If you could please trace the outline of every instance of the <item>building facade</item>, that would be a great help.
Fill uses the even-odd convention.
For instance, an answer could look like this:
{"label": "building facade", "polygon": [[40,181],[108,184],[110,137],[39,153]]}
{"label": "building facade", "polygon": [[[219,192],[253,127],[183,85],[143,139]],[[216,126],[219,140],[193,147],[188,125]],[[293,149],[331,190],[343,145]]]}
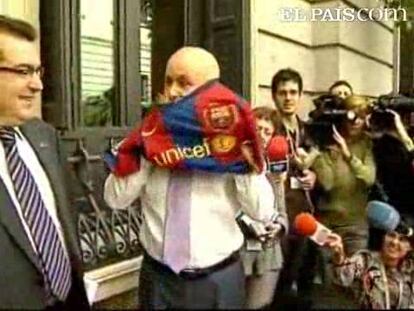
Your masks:
{"label": "building facade", "polygon": [[[281,14],[294,10],[302,14],[302,19],[313,10],[333,11],[338,8],[351,8],[355,9],[374,7],[378,6],[378,1],[343,1],[339,0],[325,1],[305,1],[301,0],[281,1],[251,1],[252,10],[251,19],[251,49],[258,52],[256,57],[251,57],[252,76],[251,93],[253,102],[258,105],[271,105],[269,94],[271,78],[276,71],[282,68],[289,67],[296,69],[302,74],[304,81],[304,93],[311,96],[325,92],[335,80],[346,80],[353,86],[355,93],[370,96],[375,96],[391,92],[393,84],[393,23],[382,21],[364,21],[342,22],[326,20],[330,18],[317,17],[317,21],[311,21],[309,17],[304,21],[286,21]],[[305,98],[305,104],[307,107],[309,98]],[[305,108],[303,113],[309,110]]]}

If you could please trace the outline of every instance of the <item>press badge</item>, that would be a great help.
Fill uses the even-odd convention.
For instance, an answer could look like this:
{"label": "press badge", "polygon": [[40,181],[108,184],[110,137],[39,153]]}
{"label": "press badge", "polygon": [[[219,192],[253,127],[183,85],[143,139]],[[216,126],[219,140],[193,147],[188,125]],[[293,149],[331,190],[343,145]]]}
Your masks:
{"label": "press badge", "polygon": [[291,177],[290,178],[290,189],[302,189],[302,185],[298,178],[293,176]]}

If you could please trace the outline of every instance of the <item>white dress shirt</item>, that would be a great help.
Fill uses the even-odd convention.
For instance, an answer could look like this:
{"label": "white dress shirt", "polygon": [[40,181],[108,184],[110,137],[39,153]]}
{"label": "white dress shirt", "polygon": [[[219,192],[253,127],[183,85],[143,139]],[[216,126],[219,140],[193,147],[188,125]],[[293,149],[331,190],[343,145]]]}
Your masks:
{"label": "white dress shirt", "polygon": [[[19,154],[25,164],[30,171],[38,187],[42,199],[48,212],[52,219],[56,227],[65,252],[68,253],[64,241],[62,228],[57,216],[57,212],[56,208],[54,195],[48,178],[35,153],[32,147],[18,128],[14,129],[20,134],[16,136],[16,143]],[[9,173],[5,156],[5,151],[2,143],[0,143],[0,177],[4,183],[18,214],[26,233],[35,252],[37,253],[37,250],[29,228],[22,214],[21,207],[16,195],[12,180]]]}
{"label": "white dress shirt", "polygon": [[[235,215],[240,209],[253,218],[265,222],[270,221],[274,215],[274,195],[270,184],[264,175],[249,175],[218,174],[194,171],[192,178],[190,232],[190,262],[186,268],[206,268],[222,261],[243,245],[243,236],[235,220]],[[167,192],[170,170],[156,167],[141,157],[141,170],[126,177],[120,178],[110,174],[105,183],[104,199],[111,208],[118,209],[126,208],[138,198],[141,198],[143,217],[143,223],[140,229],[140,240],[145,250],[158,261],[163,262],[163,246],[167,205]]]}

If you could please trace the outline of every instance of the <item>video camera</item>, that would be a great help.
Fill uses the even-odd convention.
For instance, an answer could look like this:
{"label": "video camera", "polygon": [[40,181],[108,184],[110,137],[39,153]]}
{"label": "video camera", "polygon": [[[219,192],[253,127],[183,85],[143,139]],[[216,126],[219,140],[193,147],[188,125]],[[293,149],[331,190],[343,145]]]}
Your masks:
{"label": "video camera", "polygon": [[[395,128],[394,119],[393,115],[387,110],[392,110],[396,112],[401,115],[414,112],[414,98],[404,96],[400,95],[396,96],[385,95],[381,95],[376,102],[372,105],[372,111],[370,121],[370,126],[371,130],[375,131],[384,130],[391,130]],[[414,126],[414,124],[410,124],[410,128]],[[411,118],[410,123],[412,123],[413,118]]]}
{"label": "video camera", "polygon": [[305,125],[306,132],[312,142],[322,149],[326,148],[326,147],[335,143],[333,136],[333,125],[340,131],[343,127],[345,120],[353,120],[357,117],[354,111],[346,110],[342,99],[333,95],[322,95],[314,100],[315,109],[309,113],[310,120]]}

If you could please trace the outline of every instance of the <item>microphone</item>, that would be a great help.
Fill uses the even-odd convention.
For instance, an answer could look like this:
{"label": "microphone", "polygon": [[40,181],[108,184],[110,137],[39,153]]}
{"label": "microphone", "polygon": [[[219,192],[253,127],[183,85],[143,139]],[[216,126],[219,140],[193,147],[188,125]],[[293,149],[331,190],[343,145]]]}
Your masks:
{"label": "microphone", "polygon": [[274,136],[270,141],[267,150],[267,168],[270,173],[285,173],[288,169],[288,160],[289,146],[287,141],[284,136]]}
{"label": "microphone", "polygon": [[367,216],[369,224],[374,228],[382,230],[387,232],[394,231],[400,233],[409,237],[412,236],[414,232],[412,228],[407,225],[403,220],[402,222],[400,215],[396,209],[392,206],[384,202],[374,200],[367,203]]}
{"label": "microphone", "polygon": [[312,214],[308,213],[300,213],[295,217],[294,224],[295,231],[299,234],[308,237],[318,245],[323,246],[325,243],[328,236],[332,231],[317,221]]}

